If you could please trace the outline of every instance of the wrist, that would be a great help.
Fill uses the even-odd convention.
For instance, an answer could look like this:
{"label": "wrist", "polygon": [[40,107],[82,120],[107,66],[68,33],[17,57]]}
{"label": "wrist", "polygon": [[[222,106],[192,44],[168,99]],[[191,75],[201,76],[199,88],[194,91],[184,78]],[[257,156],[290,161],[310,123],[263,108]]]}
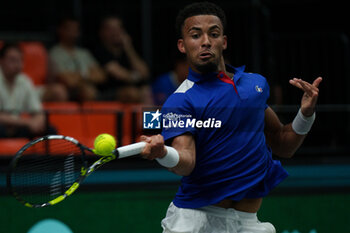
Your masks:
{"label": "wrist", "polygon": [[315,119],[315,112],[310,116],[306,116],[303,114],[301,109],[300,108],[297,114],[292,123],[292,128],[296,134],[301,135],[306,135],[310,130],[312,126]]}
{"label": "wrist", "polygon": [[156,160],[163,166],[168,168],[172,168],[176,166],[178,163],[180,159],[178,151],[174,148],[169,146],[165,146],[166,153],[165,154],[162,158],[157,158]]}
{"label": "wrist", "polygon": [[315,112],[315,108],[305,108],[301,107],[300,110],[302,114],[305,118],[309,117],[313,117],[312,116]]}

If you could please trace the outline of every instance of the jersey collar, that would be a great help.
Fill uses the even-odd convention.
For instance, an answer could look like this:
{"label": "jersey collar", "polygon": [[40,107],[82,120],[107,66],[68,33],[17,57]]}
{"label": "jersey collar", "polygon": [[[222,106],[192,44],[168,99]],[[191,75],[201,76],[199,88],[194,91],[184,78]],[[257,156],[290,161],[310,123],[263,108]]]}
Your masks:
{"label": "jersey collar", "polygon": [[[189,72],[188,79],[194,82],[204,81],[205,80],[215,78],[219,75],[220,72],[212,72],[204,74],[201,74],[196,72],[190,68],[189,67]],[[230,65],[226,64],[225,65],[226,71],[234,74],[234,78],[233,76],[234,82],[238,82],[244,71],[245,67],[244,65],[239,67],[234,67]]]}

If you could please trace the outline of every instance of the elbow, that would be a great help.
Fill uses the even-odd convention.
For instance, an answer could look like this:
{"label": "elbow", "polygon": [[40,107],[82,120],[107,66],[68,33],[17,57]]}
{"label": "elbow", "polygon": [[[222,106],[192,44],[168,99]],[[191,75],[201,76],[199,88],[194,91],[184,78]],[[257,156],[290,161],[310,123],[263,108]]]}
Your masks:
{"label": "elbow", "polygon": [[169,168],[169,172],[170,171],[180,176],[189,176],[192,172],[194,170],[195,164],[195,160],[186,163],[186,165],[182,164],[179,163],[179,164],[172,168]]}

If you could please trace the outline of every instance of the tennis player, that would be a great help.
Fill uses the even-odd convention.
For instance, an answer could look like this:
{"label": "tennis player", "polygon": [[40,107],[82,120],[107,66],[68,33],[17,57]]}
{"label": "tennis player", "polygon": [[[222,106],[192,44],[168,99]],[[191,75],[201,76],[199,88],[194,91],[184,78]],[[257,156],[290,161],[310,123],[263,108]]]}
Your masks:
{"label": "tennis player", "polygon": [[297,78],[290,80],[290,84],[304,91],[300,109],[292,123],[283,125],[275,113],[266,103],[269,96],[269,86],[265,78],[258,74],[246,73],[243,66],[236,68],[224,63],[223,52],[227,46],[227,38],[224,33],[226,24],[225,13],[216,5],[205,1],[186,6],[177,16],[177,25],[180,37],[177,44],[179,51],[185,53],[190,67],[188,77],[168,99],[162,108],[163,126],[162,135],[142,136],[142,140],[148,142],[142,154],[147,159],[163,158],[178,156],[180,161],[174,163],[170,171],[182,176],[181,185],[162,222],[163,233],[249,233],[272,233],[277,232],[271,223],[258,222],[257,213],[265,196],[283,180],[287,177],[287,173],[278,161],[272,159],[272,153],[284,158],[292,157],[311,128],[315,118],[315,107],[319,92],[318,87],[323,78],[317,78],[312,84]]}

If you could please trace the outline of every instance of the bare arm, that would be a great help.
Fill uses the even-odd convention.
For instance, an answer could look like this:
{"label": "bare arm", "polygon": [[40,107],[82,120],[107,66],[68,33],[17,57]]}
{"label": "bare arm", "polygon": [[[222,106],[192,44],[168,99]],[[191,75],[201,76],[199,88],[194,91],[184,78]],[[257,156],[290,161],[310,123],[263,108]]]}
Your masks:
{"label": "bare arm", "polygon": [[44,131],[45,129],[45,117],[44,113],[37,113],[28,118],[23,119],[31,131],[31,132],[36,133],[40,133]]}
{"label": "bare arm", "polygon": [[89,80],[93,83],[99,84],[97,83],[103,83],[105,81],[106,77],[104,72],[102,68],[98,65],[92,65],[89,69],[88,80]]}
{"label": "bare arm", "polygon": [[[175,167],[168,169],[176,174],[183,176],[188,176],[193,170],[195,166],[196,159],[195,144],[195,140],[191,134],[183,134],[185,135],[178,136],[173,139],[172,146],[178,151],[180,159],[178,164]],[[161,158],[165,156],[167,152],[164,143],[164,138],[160,135],[156,135],[150,137],[142,136],[140,140],[147,142],[147,145],[142,153],[144,158],[152,160],[156,158]]]}
{"label": "bare arm", "polygon": [[57,75],[58,80],[66,86],[66,87],[71,88],[77,87],[82,79],[80,73],[76,72],[62,72],[58,74]]}
{"label": "bare arm", "polygon": [[147,79],[149,76],[149,70],[147,65],[141,57],[139,56],[134,47],[132,44],[131,38],[125,31],[122,35],[123,44],[125,52],[129,60],[133,70],[138,72],[140,75],[142,79]]}
{"label": "bare arm", "polygon": [[0,123],[8,126],[20,126],[24,124],[21,124],[21,118],[16,117],[8,113],[2,112],[0,114]]}
{"label": "bare arm", "polygon": [[122,66],[116,61],[109,61],[105,66],[106,72],[108,73],[117,80],[119,80],[132,83],[134,81],[130,78],[132,74],[132,71],[129,70]]}
{"label": "bare arm", "polygon": [[[266,140],[268,144],[271,148],[274,153],[279,156],[288,158],[292,157],[298,148],[299,148],[306,136],[297,134],[292,128],[292,124],[283,125],[275,113],[270,107],[265,110],[265,130]],[[319,76],[312,84],[310,84],[300,79],[293,78],[289,83],[295,86],[304,91],[301,103],[301,111],[304,116],[309,117],[314,113],[319,91],[318,87],[322,80]]]}
{"label": "bare arm", "polygon": [[291,126],[291,124],[283,125],[274,111],[270,107],[265,110],[265,134],[267,143],[272,149],[273,153],[281,157],[289,158],[293,156],[296,151],[302,143],[306,135],[299,135],[295,133]]}
{"label": "bare arm", "polygon": [[14,127],[28,127],[32,133],[39,133],[45,130],[45,115],[42,113],[37,113],[27,117],[16,117],[10,114],[6,113],[0,113],[0,121],[2,124]]}

